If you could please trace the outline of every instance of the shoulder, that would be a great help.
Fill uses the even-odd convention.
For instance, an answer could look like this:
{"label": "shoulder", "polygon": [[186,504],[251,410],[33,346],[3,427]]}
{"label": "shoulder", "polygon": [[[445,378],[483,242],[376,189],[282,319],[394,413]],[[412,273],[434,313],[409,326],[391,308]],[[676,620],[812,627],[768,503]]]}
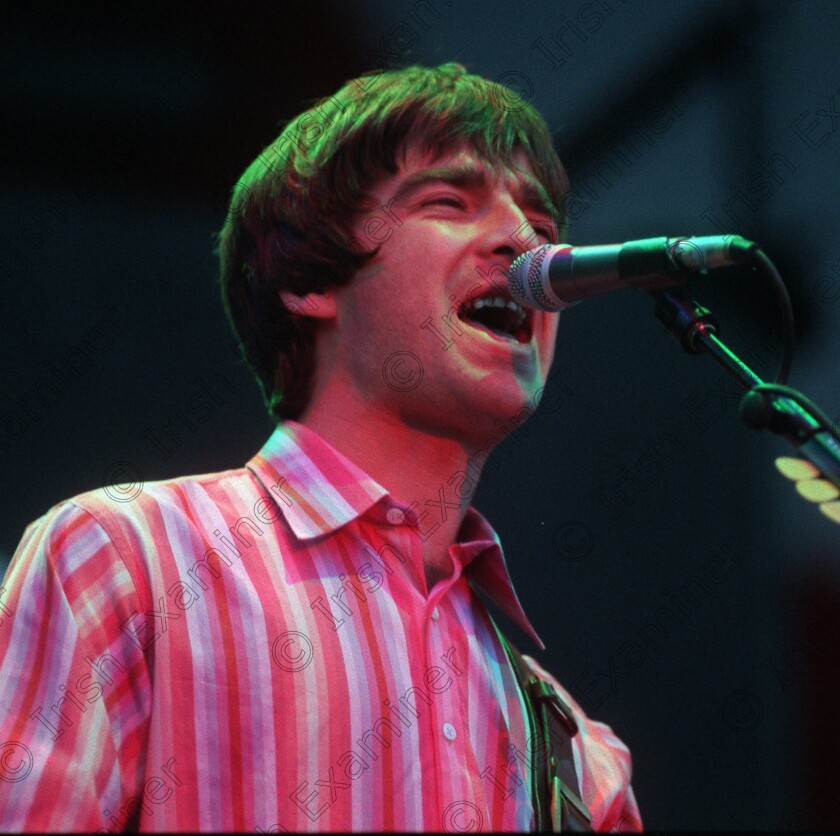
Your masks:
{"label": "shoulder", "polygon": [[182,517],[213,507],[235,506],[248,494],[255,491],[253,475],[245,467],[221,472],[184,476],[161,481],[145,482],[140,479],[127,483],[116,483],[72,497],[69,502],[95,519],[111,534],[128,533],[148,534],[157,528],[165,528],[167,522],[176,517]]}
{"label": "shoulder", "polygon": [[132,482],[120,482],[76,495],[57,504],[27,526],[8,571],[21,570],[23,564],[43,567],[65,580],[85,567],[85,574],[102,579],[124,572],[137,591],[149,587],[150,559],[186,529],[193,528],[195,520],[212,509],[235,511],[244,496],[259,496],[252,474],[245,468],[146,483],[139,479]]}
{"label": "shoulder", "polygon": [[563,701],[569,706],[578,725],[579,733],[572,739],[576,770],[579,776],[582,796],[593,817],[593,824],[599,830],[636,830],[641,828],[641,822],[631,784],[632,770],[632,759],[629,749],[608,724],[590,718],[577,701],[555,678],[530,656],[523,656],[526,662],[535,675],[554,688]]}
{"label": "shoulder", "polygon": [[605,750],[628,782],[631,776],[631,760],[628,748],[615,734],[610,726],[590,718],[572,694],[560,684],[558,680],[541,666],[535,659],[527,655],[523,657],[531,670],[541,679],[551,685],[572,710],[580,730],[581,743],[587,751],[587,755],[595,755],[594,749]]}

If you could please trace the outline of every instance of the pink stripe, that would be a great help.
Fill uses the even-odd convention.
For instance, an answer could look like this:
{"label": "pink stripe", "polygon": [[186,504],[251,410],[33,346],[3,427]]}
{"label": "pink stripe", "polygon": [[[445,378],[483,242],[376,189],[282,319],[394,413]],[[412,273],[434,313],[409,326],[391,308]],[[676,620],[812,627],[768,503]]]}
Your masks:
{"label": "pink stripe", "polygon": [[[100,827],[169,830],[387,830],[526,830],[531,826],[530,775],[511,752],[528,752],[521,697],[497,639],[466,579],[481,583],[526,631],[531,629],[514,593],[494,531],[474,510],[467,515],[465,541],[450,552],[459,570],[433,602],[425,596],[419,539],[408,527],[387,522],[386,511],[394,504],[381,487],[307,428],[291,423],[280,427],[245,469],[149,484],[134,501],[118,503],[99,490],[60,505],[27,531],[11,565],[0,615],[0,737],[0,830],[93,830]],[[597,830],[642,828],[630,783],[630,754],[609,728],[588,719],[568,694],[581,727],[582,785]],[[39,705],[59,737],[29,716]],[[62,709],[71,726],[50,708],[68,693]],[[398,548],[404,563],[383,547]],[[537,674],[555,681],[534,663]]]}

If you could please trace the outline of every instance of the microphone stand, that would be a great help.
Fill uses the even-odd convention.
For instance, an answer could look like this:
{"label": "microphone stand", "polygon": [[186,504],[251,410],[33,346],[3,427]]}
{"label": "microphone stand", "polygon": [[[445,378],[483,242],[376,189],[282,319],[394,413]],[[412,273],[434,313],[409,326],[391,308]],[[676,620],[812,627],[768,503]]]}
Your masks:
{"label": "microphone stand", "polygon": [[767,429],[782,436],[819,470],[824,477],[840,489],[840,445],[826,417],[810,400],[797,390],[776,384],[767,384],[725,345],[717,336],[718,325],[710,311],[693,301],[685,290],[672,288],[666,291],[660,290],[649,291],[656,301],[654,315],[687,352],[696,354],[705,351],[748,391],[742,400],[739,409],[743,423],[754,429]]}

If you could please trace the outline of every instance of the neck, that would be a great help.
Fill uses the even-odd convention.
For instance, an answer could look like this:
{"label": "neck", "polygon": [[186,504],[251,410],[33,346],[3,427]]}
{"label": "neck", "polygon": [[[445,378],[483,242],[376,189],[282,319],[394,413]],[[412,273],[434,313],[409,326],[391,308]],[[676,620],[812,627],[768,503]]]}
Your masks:
{"label": "neck", "polygon": [[396,499],[413,507],[418,515],[426,513],[418,527],[422,542],[422,552],[428,590],[439,580],[452,572],[448,546],[453,544],[468,509],[480,476],[480,465],[470,459],[476,449],[462,441],[433,434],[427,429],[408,425],[395,416],[370,410],[362,403],[354,403],[345,398],[341,402],[341,407],[327,406],[324,399],[314,400],[298,421],[317,433],[384,487]]}

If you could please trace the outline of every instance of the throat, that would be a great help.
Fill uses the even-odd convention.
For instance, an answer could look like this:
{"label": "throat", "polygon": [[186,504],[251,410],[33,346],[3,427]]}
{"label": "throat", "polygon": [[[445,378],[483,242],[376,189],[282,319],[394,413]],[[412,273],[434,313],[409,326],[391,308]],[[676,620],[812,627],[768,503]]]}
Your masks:
{"label": "throat", "polygon": [[454,570],[454,564],[449,552],[448,546],[442,549],[437,548],[427,549],[424,543],[423,556],[423,566],[425,574],[426,592],[427,597],[438,583],[451,577]]}

